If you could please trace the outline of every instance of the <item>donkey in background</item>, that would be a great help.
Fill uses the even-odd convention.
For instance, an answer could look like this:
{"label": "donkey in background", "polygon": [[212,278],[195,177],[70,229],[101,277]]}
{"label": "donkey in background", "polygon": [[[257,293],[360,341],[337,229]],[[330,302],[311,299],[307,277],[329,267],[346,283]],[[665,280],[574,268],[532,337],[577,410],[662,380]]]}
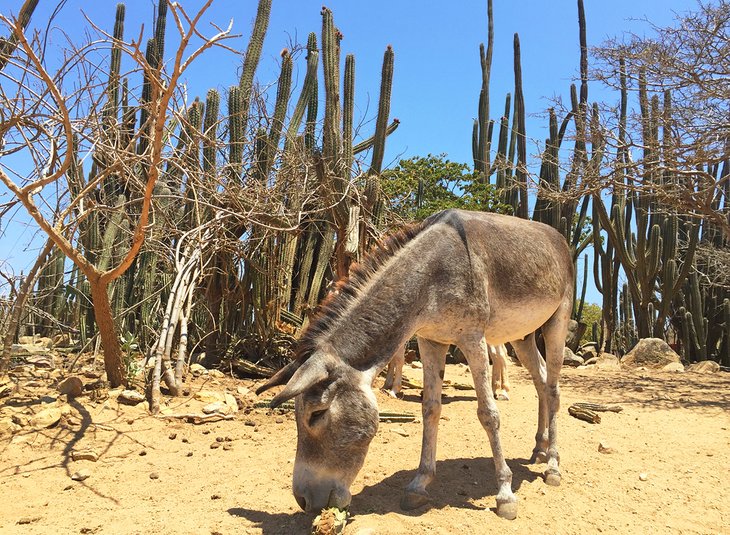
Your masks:
{"label": "donkey in background", "polygon": [[[521,363],[531,373],[539,398],[537,434],[532,461],[548,461],[544,480],[551,485],[560,484],[559,457],[557,443],[557,415],[560,403],[558,385],[567,328],[573,301],[573,262],[563,235],[547,225],[504,215],[448,210],[429,217],[423,223],[391,236],[342,282],[337,293],[323,305],[322,315],[310,325],[299,342],[296,359],[258,389],[257,394],[282,383],[287,385],[271,402],[273,408],[294,397],[298,436],[292,488],[297,501],[305,511],[317,511],[326,507],[347,507],[351,500],[350,487],[363,464],[370,443],[378,428],[378,407],[371,386],[374,378],[413,334],[417,334],[424,374],[422,451],[417,474],[407,487],[401,505],[406,510],[428,503],[427,485],[433,480],[446,350],[453,343],[465,354],[473,378],[477,397],[477,415],[489,438],[497,477],[496,513],[511,520],[517,515],[517,499],[512,490],[512,475],[501,448],[499,411],[493,396],[486,347],[511,342]],[[541,327],[547,352],[544,360],[536,347],[534,332]]]}

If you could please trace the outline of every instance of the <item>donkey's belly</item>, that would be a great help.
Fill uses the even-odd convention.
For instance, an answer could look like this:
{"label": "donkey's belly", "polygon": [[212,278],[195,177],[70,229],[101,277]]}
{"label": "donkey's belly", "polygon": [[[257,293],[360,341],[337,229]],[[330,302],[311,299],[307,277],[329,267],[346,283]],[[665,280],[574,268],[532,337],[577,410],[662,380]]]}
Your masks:
{"label": "donkey's belly", "polygon": [[559,305],[551,301],[543,304],[533,303],[529,306],[516,306],[499,308],[492,310],[484,331],[486,341],[494,346],[521,339],[540,328],[556,311]]}

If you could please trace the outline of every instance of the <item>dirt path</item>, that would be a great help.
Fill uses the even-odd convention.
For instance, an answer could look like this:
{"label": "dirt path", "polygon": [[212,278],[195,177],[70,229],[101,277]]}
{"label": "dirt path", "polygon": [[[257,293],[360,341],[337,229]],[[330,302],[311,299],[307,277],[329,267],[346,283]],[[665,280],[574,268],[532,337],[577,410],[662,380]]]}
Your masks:
{"label": "dirt path", "polygon": [[[421,423],[381,424],[364,467],[353,486],[352,516],[345,533],[430,534],[485,533],[494,529],[509,533],[651,533],[730,534],[730,374],[707,375],[647,372],[608,372],[568,369],[563,374],[560,434],[563,482],[559,488],[547,487],[541,479],[542,466],[528,465],[536,422],[536,394],[523,369],[512,367],[512,400],[501,403],[503,447],[514,476],[514,488],[519,500],[518,519],[509,523],[493,513],[495,486],[490,448],[476,416],[475,392],[447,388],[439,439],[437,479],[430,488],[433,506],[408,513],[399,510],[398,502],[419,461]],[[190,397],[169,402],[169,413],[199,412],[203,403],[192,398],[199,390],[234,393],[245,405],[232,420],[198,425],[149,417],[143,408],[119,405],[112,394],[107,401],[92,402],[86,395],[77,399],[55,427],[0,436],[0,534],[144,534],[169,533],[192,534],[307,534],[312,518],[300,512],[289,488],[297,437],[292,413],[252,409],[253,395],[237,393],[240,386],[253,387],[253,382],[198,377],[190,382]],[[44,386],[37,384],[0,401],[0,416],[55,405],[49,396],[40,404]],[[621,403],[622,413],[604,413],[601,424],[591,425],[568,416],[567,406],[576,401]],[[381,409],[420,412],[416,390],[408,390],[404,400],[393,400],[379,394]],[[446,378],[461,383],[470,382],[465,367],[449,365]],[[70,459],[73,451],[91,449],[100,456],[97,462]],[[598,453],[598,443],[604,441],[617,451],[612,454]],[[73,481],[70,476],[85,468],[90,474],[85,481]],[[417,379],[418,370],[407,369],[406,374]]]}

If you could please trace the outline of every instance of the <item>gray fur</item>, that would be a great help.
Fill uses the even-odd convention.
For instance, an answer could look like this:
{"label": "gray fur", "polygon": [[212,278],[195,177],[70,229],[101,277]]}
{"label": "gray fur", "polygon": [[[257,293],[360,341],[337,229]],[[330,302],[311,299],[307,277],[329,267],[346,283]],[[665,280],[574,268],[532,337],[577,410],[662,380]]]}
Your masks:
{"label": "gray fur", "polygon": [[[298,503],[309,512],[329,506],[346,507],[350,501],[349,488],[363,463],[370,443],[377,430],[378,410],[371,386],[374,377],[414,333],[418,335],[424,370],[423,425],[424,429],[420,466],[401,503],[404,508],[417,507],[429,500],[426,487],[434,477],[437,427],[441,408],[441,390],[446,350],[451,343],[459,346],[469,362],[478,398],[477,414],[489,437],[498,480],[497,513],[506,518],[515,518],[517,500],[511,489],[512,474],[505,461],[499,437],[499,413],[493,397],[486,346],[512,342],[522,363],[531,373],[539,396],[538,425],[533,461],[547,459],[546,483],[559,484],[556,417],[559,406],[558,380],[573,297],[573,262],[564,238],[546,225],[504,215],[448,210],[431,216],[419,228],[389,239],[325,307],[324,318],[302,337],[304,350],[290,368],[258,390],[264,390],[291,376],[283,392],[275,398],[278,403],[295,396],[298,440],[293,487]],[[533,332],[541,326],[546,344],[546,359],[537,352]]]}

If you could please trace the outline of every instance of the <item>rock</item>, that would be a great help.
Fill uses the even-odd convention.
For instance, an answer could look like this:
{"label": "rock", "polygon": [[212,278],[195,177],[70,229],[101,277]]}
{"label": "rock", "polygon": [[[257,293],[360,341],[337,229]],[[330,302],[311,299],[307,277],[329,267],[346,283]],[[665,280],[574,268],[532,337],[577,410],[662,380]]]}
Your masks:
{"label": "rock", "polygon": [[159,473],[155,472],[153,472],[149,474],[149,478],[153,480],[156,480],[160,478]]}
{"label": "rock", "polygon": [[85,469],[81,469],[73,474],[72,476],[71,474],[71,479],[77,481],[83,481],[87,479],[91,476],[91,472],[89,470]]}
{"label": "rock", "polygon": [[597,364],[599,357],[595,356],[592,357],[583,361],[585,366],[589,366]]}
{"label": "rock", "polygon": [[211,391],[201,390],[194,395],[194,399],[201,402],[210,404],[211,403],[220,401],[221,402],[225,402],[225,398],[224,394],[217,392]]}
{"label": "rock", "polygon": [[396,427],[391,429],[391,433],[392,432],[399,435],[403,437],[407,437],[410,435],[409,434],[406,430],[401,427]]}
{"label": "rock", "polygon": [[706,361],[697,362],[692,364],[688,366],[687,371],[698,373],[709,374],[716,373],[720,371],[720,366],[716,361],[704,360]]}
{"label": "rock", "polygon": [[73,344],[68,333],[63,333],[55,335],[52,339],[52,347],[69,347],[73,345]]}
{"label": "rock", "polygon": [[580,323],[574,320],[570,320],[568,326],[568,332],[566,336],[566,347],[568,347],[573,351],[577,351],[578,346],[581,338],[587,327],[587,324],[580,322]]}
{"label": "rock", "polygon": [[238,403],[235,397],[231,394],[226,392],[224,395],[225,399],[225,404],[230,408],[230,414],[234,414],[239,411]]}
{"label": "rock", "polygon": [[242,386],[239,386],[237,389],[237,393],[240,395],[245,396],[249,394],[250,393],[250,389],[246,387]]}
{"label": "rock", "polygon": [[580,349],[578,353],[580,357],[587,361],[598,356],[598,352],[595,345],[585,345]]}
{"label": "rock", "polygon": [[11,435],[16,433],[21,427],[14,422],[12,417],[2,417],[0,420],[0,437],[6,435]]}
{"label": "rock", "polygon": [[208,371],[208,375],[211,377],[218,378],[224,378],[225,374],[219,370],[214,369]]}
{"label": "rock", "polygon": [[622,367],[637,368],[642,366],[647,368],[660,369],[673,362],[680,362],[680,358],[678,354],[672,350],[670,346],[663,340],[656,338],[641,339],[621,360]]}
{"label": "rock", "polygon": [[95,451],[91,450],[81,450],[77,451],[71,451],[71,457],[73,461],[79,461],[86,460],[94,462],[98,461],[99,455]]}
{"label": "rock", "polygon": [[57,424],[61,417],[62,413],[61,408],[56,406],[52,406],[42,410],[31,417],[28,424],[35,428],[47,428]]}
{"label": "rock", "polygon": [[648,479],[648,474],[646,473],[640,473],[639,476],[639,480],[642,481],[647,481]]}
{"label": "rock", "polygon": [[74,398],[81,395],[83,393],[84,389],[82,380],[77,376],[69,376],[60,383],[58,385],[57,390],[62,394],[66,394],[69,398]]}
{"label": "rock", "polygon": [[206,405],[202,408],[202,412],[205,414],[219,413],[222,414],[231,414],[232,411],[230,406],[224,401],[215,401],[217,402],[210,403]]}
{"label": "rock", "polygon": [[567,366],[576,367],[580,366],[584,364],[584,362],[582,358],[574,354],[570,348],[566,346],[564,352],[564,358],[563,365]]}
{"label": "rock", "polygon": [[145,397],[142,393],[132,390],[123,390],[119,395],[117,399],[119,403],[127,405],[136,405],[144,401],[145,401]]}
{"label": "rock", "polygon": [[621,365],[619,359],[615,355],[608,353],[604,353],[595,358],[597,359],[595,363],[596,368],[602,370],[606,371],[613,370],[621,370]]}
{"label": "rock", "polygon": [[600,442],[598,447],[598,451],[601,453],[608,454],[612,454],[616,452],[616,450],[607,443],[605,442]]}
{"label": "rock", "polygon": [[[32,364],[36,368],[49,369],[53,367],[52,357],[49,355],[40,355],[36,354],[36,355],[26,357],[25,360],[28,364]],[[36,351],[45,352],[49,350],[42,348]]]}
{"label": "rock", "polygon": [[671,372],[683,372],[685,371],[684,366],[680,363],[682,362],[672,362],[662,367],[662,371]]}
{"label": "rock", "polygon": [[203,366],[201,364],[195,363],[190,365],[190,372],[195,376],[206,375],[209,373],[207,369]]}

